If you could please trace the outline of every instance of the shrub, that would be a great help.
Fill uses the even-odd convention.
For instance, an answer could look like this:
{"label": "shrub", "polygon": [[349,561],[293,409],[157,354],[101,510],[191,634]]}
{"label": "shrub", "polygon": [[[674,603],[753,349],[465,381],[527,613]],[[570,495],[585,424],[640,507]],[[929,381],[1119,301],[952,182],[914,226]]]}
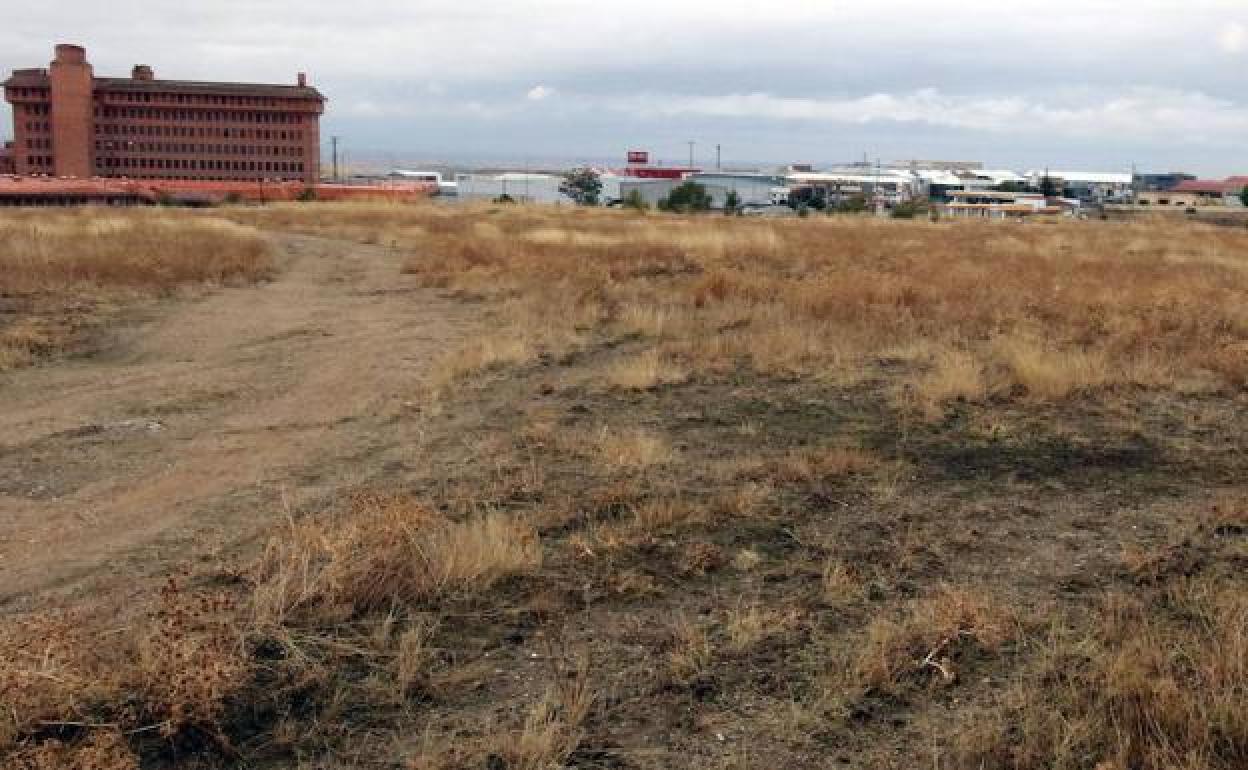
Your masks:
{"label": "shrub", "polygon": [[659,202],[659,208],[663,210],[684,213],[707,211],[712,207],[713,199],[704,186],[691,181],[687,181],[673,189],[668,196]]}

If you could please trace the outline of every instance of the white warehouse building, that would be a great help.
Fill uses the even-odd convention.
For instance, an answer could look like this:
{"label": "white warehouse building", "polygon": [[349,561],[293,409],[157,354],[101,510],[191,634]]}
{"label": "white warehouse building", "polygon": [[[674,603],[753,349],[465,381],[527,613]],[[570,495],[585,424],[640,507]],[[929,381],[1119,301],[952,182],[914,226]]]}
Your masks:
{"label": "white warehouse building", "polygon": [[569,203],[573,202],[559,191],[562,181],[562,177],[545,174],[514,172],[507,172],[499,174],[457,174],[455,179],[458,197],[463,201],[480,200],[495,200],[506,196],[515,202],[536,203]]}

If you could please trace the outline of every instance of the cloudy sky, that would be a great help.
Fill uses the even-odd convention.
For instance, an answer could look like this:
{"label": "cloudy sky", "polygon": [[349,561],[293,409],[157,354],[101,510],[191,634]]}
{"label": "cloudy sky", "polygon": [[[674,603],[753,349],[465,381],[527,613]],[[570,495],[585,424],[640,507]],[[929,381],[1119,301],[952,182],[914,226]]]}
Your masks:
{"label": "cloudy sky", "polygon": [[[1101,169],[1188,170],[1212,176],[1248,171],[1248,0],[945,0],[857,0],[633,0],[621,4],[583,0],[182,0],[47,0],[6,18],[0,29],[0,69],[46,65],[54,42],[83,43],[99,75],[125,75],[135,62],[149,63],[160,77],[289,82],[303,69],[330,99],[322,133],[343,135],[344,151],[362,159],[529,162],[617,160],[629,148],[648,149],[671,162],[685,158],[692,139],[704,164],[720,142],[727,162],[837,161],[863,157],[980,159],[992,166]],[[0,137],[11,132],[6,110]]]}

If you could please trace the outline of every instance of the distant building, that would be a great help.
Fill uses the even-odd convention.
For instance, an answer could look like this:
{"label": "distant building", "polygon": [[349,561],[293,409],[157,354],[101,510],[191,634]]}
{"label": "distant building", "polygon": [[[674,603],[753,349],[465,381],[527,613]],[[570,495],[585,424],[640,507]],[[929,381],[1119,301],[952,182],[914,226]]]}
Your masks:
{"label": "distant building", "polygon": [[1135,200],[1136,206],[1190,208],[1198,206],[1225,206],[1221,195],[1211,196],[1195,192],[1180,192],[1173,189],[1167,190],[1142,191],[1137,193]]}
{"label": "distant building", "polygon": [[456,174],[455,181],[458,198],[462,200],[492,200],[507,199],[515,202],[536,203],[571,203],[572,201],[560,192],[561,177],[548,174],[513,172],[505,172],[498,174]]}
{"label": "distant building", "polygon": [[978,161],[921,160],[916,160],[895,161],[888,164],[888,168],[917,170],[922,169],[954,172],[967,171],[975,171],[983,169],[983,163]]}
{"label": "distant building", "polygon": [[1180,172],[1169,172],[1165,173],[1152,173],[1136,174],[1135,179],[1135,186],[1137,191],[1144,192],[1171,191],[1184,182],[1197,180],[1196,176]]}
{"label": "distant building", "polygon": [[847,197],[861,195],[882,205],[893,205],[910,200],[922,194],[923,183],[911,172],[886,169],[875,169],[863,166],[857,166],[845,169],[834,169],[812,172],[792,172],[786,175],[786,183],[796,192],[795,199],[800,199],[808,189],[813,197],[834,204]]}
{"label": "distant building", "polygon": [[319,181],[319,119],[326,99],[299,74],[294,85],[158,80],[149,66],[135,65],[130,78],[96,77],[82,46],[58,44],[49,69],[17,69],[3,84],[6,99],[13,107],[16,174],[68,177],[118,177],[150,179]]}
{"label": "distant building", "polygon": [[651,207],[657,207],[661,200],[667,198],[676,187],[683,184],[683,180],[671,179],[633,178],[624,177],[619,179],[618,186],[621,201],[627,199],[635,194],[641,202]]}
{"label": "distant building", "polygon": [[1031,170],[1024,175],[1030,188],[1036,190],[1042,190],[1044,177],[1048,176],[1059,192],[1065,197],[1074,198],[1086,203],[1100,204],[1129,202],[1132,198],[1134,178],[1133,173],[1039,170]]}
{"label": "distant building", "polygon": [[1137,196],[1137,204],[1145,206],[1172,206],[1195,207],[1219,206],[1239,207],[1243,205],[1241,193],[1248,185],[1248,177],[1238,176],[1220,180],[1185,180],[1172,189],[1165,191],[1152,191],[1141,193]]}
{"label": "distant building", "polygon": [[704,186],[711,197],[713,208],[724,208],[727,197],[730,192],[735,192],[740,205],[749,207],[774,205],[779,198],[787,198],[787,193],[778,196],[777,188],[785,189],[785,180],[783,176],[769,174],[745,172],[701,172],[690,175],[688,180]]}
{"label": "distant building", "polygon": [[988,190],[964,190],[950,192],[951,201],[943,206],[943,210],[949,217],[977,219],[1018,219],[1041,215],[1060,215],[1074,212],[1075,203],[1063,201],[1052,201],[1039,194]]}
{"label": "distant building", "polygon": [[456,182],[445,179],[442,173],[438,171],[410,170],[402,169],[394,169],[387,173],[386,178],[390,180],[404,182],[415,182],[434,185],[439,195],[455,196],[459,191]]}

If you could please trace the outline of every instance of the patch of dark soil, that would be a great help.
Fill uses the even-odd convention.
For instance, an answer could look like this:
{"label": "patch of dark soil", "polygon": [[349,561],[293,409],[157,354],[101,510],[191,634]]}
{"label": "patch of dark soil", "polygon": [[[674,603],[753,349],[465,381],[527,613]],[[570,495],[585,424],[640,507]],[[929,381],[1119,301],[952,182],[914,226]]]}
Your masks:
{"label": "patch of dark soil", "polygon": [[1018,442],[978,443],[950,435],[947,442],[934,441],[918,446],[907,447],[906,458],[915,465],[925,467],[950,480],[994,480],[1007,477],[1023,482],[1058,478],[1077,483],[1095,483],[1107,476],[1156,472],[1165,462],[1159,447],[1145,442],[1121,445],[1095,444],[1075,441],[1063,436],[1040,436]]}

